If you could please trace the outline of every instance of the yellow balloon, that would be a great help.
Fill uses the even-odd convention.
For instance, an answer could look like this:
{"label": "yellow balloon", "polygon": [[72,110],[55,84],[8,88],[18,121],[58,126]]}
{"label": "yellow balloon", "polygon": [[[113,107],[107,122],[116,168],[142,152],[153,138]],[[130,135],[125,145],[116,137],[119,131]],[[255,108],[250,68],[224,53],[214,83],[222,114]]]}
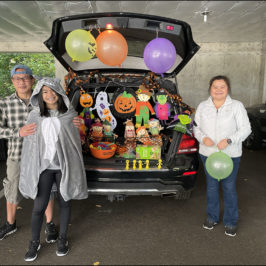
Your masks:
{"label": "yellow balloon", "polygon": [[66,39],[65,43],[65,47],[68,54],[72,59],[78,61],[83,62],[89,60],[94,57],[97,47],[96,41],[92,34],[86,30],[78,29],[69,33]]}

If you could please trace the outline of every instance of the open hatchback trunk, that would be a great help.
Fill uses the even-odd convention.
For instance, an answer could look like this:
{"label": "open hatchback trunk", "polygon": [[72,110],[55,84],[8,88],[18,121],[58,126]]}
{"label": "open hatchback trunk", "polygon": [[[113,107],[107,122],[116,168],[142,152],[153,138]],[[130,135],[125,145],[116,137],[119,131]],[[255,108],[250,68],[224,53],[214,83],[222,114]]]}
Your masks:
{"label": "open hatchback trunk", "polygon": [[[200,48],[193,40],[190,26],[186,22],[155,16],[130,13],[93,13],[59,18],[54,21],[51,37],[44,43],[60,63],[69,71],[65,78],[65,89],[73,105],[85,123],[80,131],[89,192],[95,194],[107,195],[110,200],[123,198],[128,195],[151,195],[174,196],[178,198],[188,198],[195,184],[198,167],[197,143],[192,134],[193,122],[192,118],[194,109],[183,102],[178,90],[176,75],[181,71],[198,50]],[[128,48],[127,56],[120,66],[114,66],[108,65],[99,60],[96,53],[91,59],[82,62],[74,60],[70,57],[65,47],[66,40],[69,34],[78,29],[89,31],[96,40],[98,50],[97,37],[106,30],[110,31],[110,27],[115,31],[120,33],[126,41]],[[145,63],[144,51],[148,44],[157,37],[165,39],[171,42],[176,51],[175,61],[167,71],[159,74],[151,72]]]}

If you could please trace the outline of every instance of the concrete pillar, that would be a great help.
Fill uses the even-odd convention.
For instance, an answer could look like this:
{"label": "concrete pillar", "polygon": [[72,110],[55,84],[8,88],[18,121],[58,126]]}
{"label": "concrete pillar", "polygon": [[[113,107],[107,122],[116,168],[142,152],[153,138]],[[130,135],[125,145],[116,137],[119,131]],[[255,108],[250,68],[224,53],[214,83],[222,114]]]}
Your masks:
{"label": "concrete pillar", "polygon": [[261,64],[261,72],[260,77],[261,75],[260,82],[260,87],[262,95],[262,97],[261,98],[263,103],[266,103],[266,41],[263,41],[262,43],[262,47]]}

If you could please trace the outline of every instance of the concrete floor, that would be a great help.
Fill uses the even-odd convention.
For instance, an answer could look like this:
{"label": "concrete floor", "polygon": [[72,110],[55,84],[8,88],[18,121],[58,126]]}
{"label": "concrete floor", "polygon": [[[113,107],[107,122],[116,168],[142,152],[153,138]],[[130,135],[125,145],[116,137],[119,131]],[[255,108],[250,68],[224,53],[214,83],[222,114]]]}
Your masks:
{"label": "concrete floor", "polygon": [[[244,151],[238,177],[239,212],[240,216],[238,235],[234,238],[224,235],[224,228],[222,223],[218,224],[213,231],[209,231],[202,228],[202,223],[205,217],[206,202],[205,197],[205,179],[201,169],[197,184],[190,200],[184,201],[177,201],[172,198],[164,198],[144,196],[127,198],[122,202],[110,202],[104,197],[95,196],[82,201],[73,201],[71,221],[69,231],[70,253],[64,257],[56,257],[56,244],[48,244],[44,242],[44,233],[42,229],[42,247],[36,261],[30,264],[43,265],[55,264],[70,265],[91,265],[99,263],[99,265],[216,265],[266,265],[266,178],[265,174],[266,166],[266,153],[264,149],[260,151]],[[26,264],[23,259],[30,239],[30,218],[32,206],[32,200],[23,200],[17,214],[18,232],[0,242],[0,264],[22,265]],[[5,201],[3,197],[0,201],[1,210],[0,215],[0,224],[5,221]],[[56,207],[54,220],[58,225],[58,208]],[[3,176],[3,165],[0,172]]]}

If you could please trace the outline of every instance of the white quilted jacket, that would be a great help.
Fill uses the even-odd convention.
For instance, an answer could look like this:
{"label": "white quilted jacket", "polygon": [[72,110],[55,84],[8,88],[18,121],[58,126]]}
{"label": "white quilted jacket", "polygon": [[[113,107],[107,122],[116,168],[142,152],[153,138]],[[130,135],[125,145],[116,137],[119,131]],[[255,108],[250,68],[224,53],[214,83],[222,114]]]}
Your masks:
{"label": "white quilted jacket", "polygon": [[[213,153],[219,151],[217,144],[223,139],[231,139],[233,143],[229,145],[223,151],[231,157],[240,157],[242,154],[242,142],[248,137],[251,132],[251,128],[245,107],[240,101],[234,100],[228,95],[224,104],[217,110],[210,96],[206,101],[201,102],[196,110],[195,119],[197,126],[194,126],[194,134],[200,145],[199,149],[199,153],[205,156],[208,156]],[[202,141],[204,137],[209,137],[216,144],[210,147],[204,145]]]}

